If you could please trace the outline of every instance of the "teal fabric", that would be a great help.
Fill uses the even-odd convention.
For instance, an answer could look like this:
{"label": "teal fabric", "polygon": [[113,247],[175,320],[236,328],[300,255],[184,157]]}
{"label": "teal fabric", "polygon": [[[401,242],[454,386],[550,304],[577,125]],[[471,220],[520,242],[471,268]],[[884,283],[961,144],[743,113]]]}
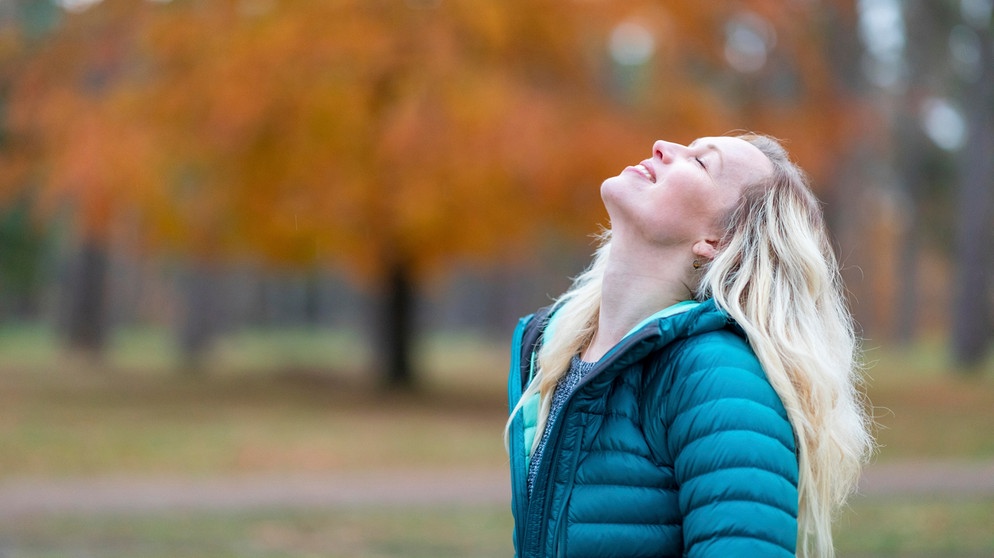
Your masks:
{"label": "teal fabric", "polygon": [[[574,558],[794,556],[797,532],[797,460],[793,432],[783,407],[741,331],[710,301],[656,316],[640,325],[600,361],[569,399],[555,422],[529,499],[525,483],[527,472],[526,419],[520,412],[512,422],[509,439],[516,556],[527,558],[559,556]],[[529,379],[533,358],[549,320],[545,309],[520,321],[512,344],[509,398],[513,409]]]}
{"label": "teal fabric", "polygon": [[[537,432],[538,416],[540,408],[540,396],[536,393],[530,393],[525,401],[520,412],[524,421],[524,441],[523,448],[525,455],[526,464],[530,464],[530,460],[535,436]],[[701,303],[689,300],[677,303],[655,313],[641,322],[626,334],[625,339],[642,329],[651,322],[692,309]],[[549,319],[544,328],[543,337],[551,337],[554,333],[557,322],[557,315],[553,314]],[[522,382],[527,387],[535,373],[535,355],[531,355],[527,379]]]}

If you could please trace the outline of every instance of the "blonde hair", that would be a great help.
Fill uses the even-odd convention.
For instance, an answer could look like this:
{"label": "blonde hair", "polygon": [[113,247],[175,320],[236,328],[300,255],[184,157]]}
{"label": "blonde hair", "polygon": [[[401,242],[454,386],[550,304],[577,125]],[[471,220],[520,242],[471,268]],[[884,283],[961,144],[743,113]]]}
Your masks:
{"label": "blonde hair", "polygon": [[[874,447],[862,399],[857,338],[845,300],[836,257],[830,243],[819,202],[810,190],[807,178],[776,140],[762,135],[746,134],[737,136],[758,148],[772,162],[773,172],[758,184],[747,185],[739,202],[724,219],[724,231],[716,257],[707,264],[695,295],[700,301],[710,297],[742,327],[769,380],[784,405],[795,432],[799,462],[798,556],[826,558],[834,556],[831,528],[833,517],[856,487],[861,467]],[[556,302],[557,330],[570,333],[546,338],[537,355],[537,373],[511,414],[512,419],[529,397],[540,396],[539,420],[533,450],[545,427],[555,386],[568,369],[571,358],[592,341],[598,323],[602,281],[610,250],[609,231],[589,266]]]}

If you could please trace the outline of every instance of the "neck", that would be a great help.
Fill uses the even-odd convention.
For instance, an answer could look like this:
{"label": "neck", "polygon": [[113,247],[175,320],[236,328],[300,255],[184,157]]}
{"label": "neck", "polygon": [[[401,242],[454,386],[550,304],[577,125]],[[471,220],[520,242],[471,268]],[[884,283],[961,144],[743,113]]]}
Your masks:
{"label": "neck", "polygon": [[633,250],[620,250],[616,241],[612,246],[603,278],[601,300],[597,331],[582,355],[583,360],[596,361],[619,342],[634,327],[642,321],[660,310],[693,297],[692,284],[694,279],[693,260],[686,255],[689,250],[648,254]]}

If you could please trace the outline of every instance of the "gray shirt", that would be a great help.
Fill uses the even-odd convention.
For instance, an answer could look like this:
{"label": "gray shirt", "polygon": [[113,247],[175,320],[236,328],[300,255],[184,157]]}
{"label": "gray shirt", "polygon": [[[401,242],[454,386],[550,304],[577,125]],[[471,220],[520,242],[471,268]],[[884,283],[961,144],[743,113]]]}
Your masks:
{"label": "gray shirt", "polygon": [[566,401],[581,380],[596,366],[596,362],[587,362],[580,359],[579,355],[574,355],[571,361],[569,370],[560,379],[554,391],[549,413],[541,439],[530,459],[527,481],[528,494],[531,495],[533,483],[554,422]]}

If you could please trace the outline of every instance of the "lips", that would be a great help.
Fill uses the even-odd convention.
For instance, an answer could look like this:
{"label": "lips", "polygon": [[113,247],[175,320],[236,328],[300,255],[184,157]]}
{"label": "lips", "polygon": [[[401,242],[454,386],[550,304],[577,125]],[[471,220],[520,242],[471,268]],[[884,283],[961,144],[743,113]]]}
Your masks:
{"label": "lips", "polygon": [[647,160],[641,163],[632,167],[641,174],[648,180],[653,183],[657,182],[654,170],[651,165]]}

